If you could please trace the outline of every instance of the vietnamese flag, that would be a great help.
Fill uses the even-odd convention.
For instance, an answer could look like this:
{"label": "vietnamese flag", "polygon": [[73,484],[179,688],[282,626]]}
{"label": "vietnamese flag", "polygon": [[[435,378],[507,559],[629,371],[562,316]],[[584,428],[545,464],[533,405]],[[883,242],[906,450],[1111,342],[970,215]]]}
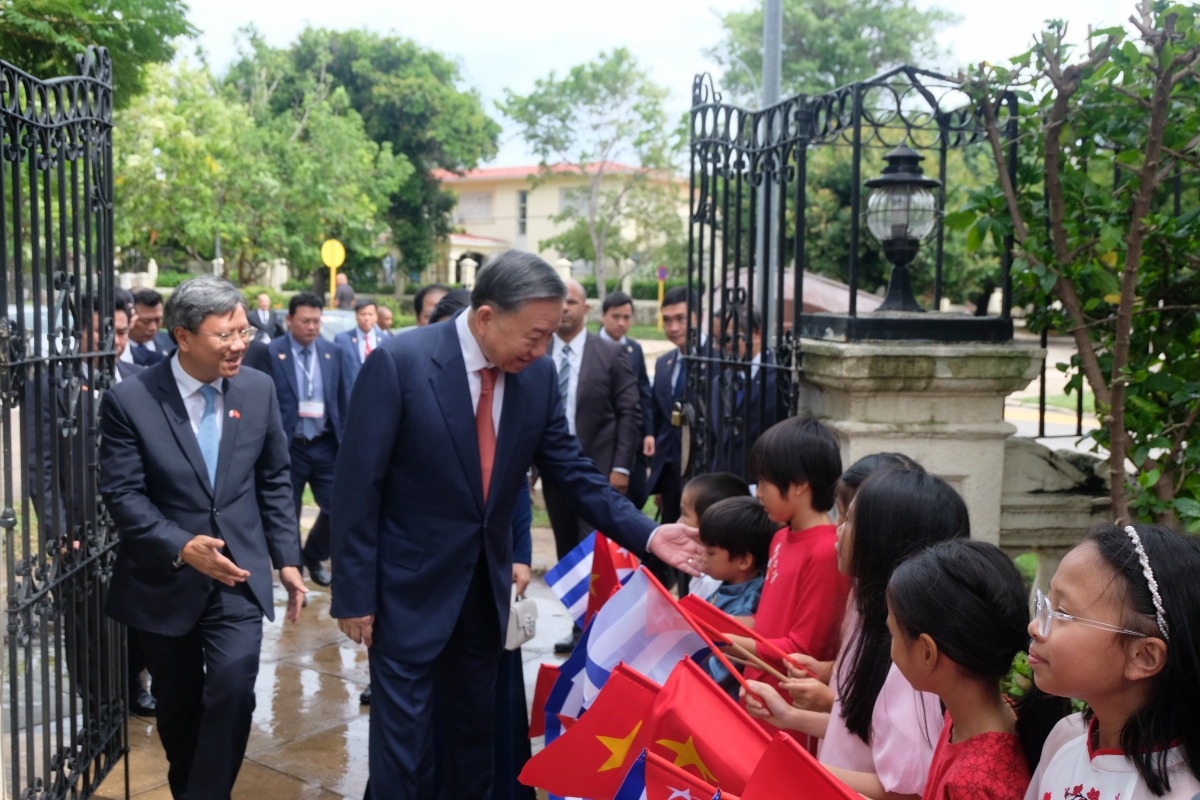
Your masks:
{"label": "vietnamese flag", "polygon": [[814,677],[811,671],[792,659],[785,653],[753,630],[715,606],[694,595],[688,595],[679,601],[679,605],[698,622],[719,633],[732,633],[753,639],[770,652],[759,650],[758,657],[765,659],[774,657]]}
{"label": "vietnamese flag", "polygon": [[613,544],[604,535],[597,531],[594,538],[594,546],[587,608],[585,614],[585,625],[600,609],[622,586],[613,558]]}
{"label": "vietnamese flag", "polygon": [[650,711],[660,687],[631,668],[620,663],[613,671],[588,710],[560,736],[527,762],[519,777],[521,784],[545,789],[551,794],[567,797],[585,797],[594,800],[612,800],[636,756],[646,745]]}
{"label": "vietnamese flag", "polygon": [[742,794],[742,800],[772,800],[795,793],[798,786],[803,788],[804,797],[808,800],[861,800],[861,796],[835,777],[794,739],[786,733],[781,732],[776,734],[760,760]]}
{"label": "vietnamese flag", "polygon": [[741,794],[770,740],[770,735],[696,664],[686,657],[675,668],[654,701],[647,738],[649,751],[664,758],[674,765],[725,791]]}
{"label": "vietnamese flag", "polygon": [[551,690],[559,675],[559,669],[557,665],[543,663],[539,665],[539,670],[536,681],[528,737],[531,739],[545,734],[545,704]]}

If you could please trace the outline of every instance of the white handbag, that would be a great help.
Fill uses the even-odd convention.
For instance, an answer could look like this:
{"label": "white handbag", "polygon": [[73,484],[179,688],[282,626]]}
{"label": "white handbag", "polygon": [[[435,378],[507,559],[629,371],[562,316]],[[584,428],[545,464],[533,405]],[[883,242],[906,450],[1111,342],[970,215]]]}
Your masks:
{"label": "white handbag", "polygon": [[517,596],[515,585],[513,591],[513,600],[511,605],[505,645],[505,649],[509,651],[516,650],[536,636],[536,624],[538,615],[536,601],[527,598],[523,595]]}

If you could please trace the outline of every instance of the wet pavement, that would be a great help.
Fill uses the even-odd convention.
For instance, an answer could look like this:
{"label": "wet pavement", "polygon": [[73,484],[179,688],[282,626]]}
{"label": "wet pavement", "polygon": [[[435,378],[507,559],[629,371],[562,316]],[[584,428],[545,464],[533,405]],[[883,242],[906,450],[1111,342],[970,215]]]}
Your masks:
{"label": "wet pavement", "polygon": [[[368,683],[367,653],[344,637],[329,614],[329,593],[309,582],[309,601],[297,624],[283,621],[286,595],[276,581],[276,622],[265,622],[260,670],[256,685],[257,702],[246,757],[232,794],[234,800],[332,800],[339,797],[362,798],[367,776],[368,707],[359,705],[359,695]],[[153,718],[130,718],[129,793],[140,800],[171,800],[166,781],[167,763]],[[527,594],[537,601],[539,613],[537,636],[523,648],[527,698],[531,702],[539,663],[560,662],[552,653],[553,643],[570,633],[570,618],[539,576],[535,578]],[[534,569],[553,563],[553,538],[549,529],[534,529]],[[125,797],[124,768],[117,767],[94,796],[114,800]],[[311,525],[312,512],[305,514],[304,529]]]}

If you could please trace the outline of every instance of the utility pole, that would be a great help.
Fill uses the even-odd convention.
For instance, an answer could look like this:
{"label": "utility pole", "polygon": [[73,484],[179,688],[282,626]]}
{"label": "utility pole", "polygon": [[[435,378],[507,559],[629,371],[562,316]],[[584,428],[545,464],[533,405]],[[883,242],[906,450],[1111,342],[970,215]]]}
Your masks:
{"label": "utility pole", "polygon": [[[760,109],[766,109],[780,101],[782,74],[782,25],[783,17],[782,0],[764,0],[762,72]],[[772,187],[765,179],[760,188],[758,199],[757,242],[758,268],[755,281],[760,287],[764,270],[772,293],[778,284],[778,209],[773,206],[778,203],[778,192],[773,192],[771,212],[768,219],[764,213],[766,198]],[[760,305],[766,296],[754,293],[763,321],[763,342],[774,346],[775,321],[777,298],[765,306]],[[767,118],[763,117],[759,132],[761,138],[766,140],[771,132],[767,127]],[[779,130],[780,119],[771,119],[770,126],[775,131]],[[781,170],[783,165],[776,165]]]}

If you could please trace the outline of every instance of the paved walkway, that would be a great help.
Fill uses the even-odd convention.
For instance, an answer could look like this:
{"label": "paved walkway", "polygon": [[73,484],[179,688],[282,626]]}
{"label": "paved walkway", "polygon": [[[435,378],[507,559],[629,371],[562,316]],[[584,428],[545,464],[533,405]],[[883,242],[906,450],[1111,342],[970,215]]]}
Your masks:
{"label": "paved walkway", "polygon": [[[231,796],[236,800],[333,800],[340,797],[362,798],[367,776],[368,707],[359,706],[358,697],[368,680],[367,652],[345,639],[329,614],[329,593],[310,583],[309,603],[295,625],[282,621],[287,596],[276,582],[276,622],[264,624],[262,659],[256,687],[257,703],[246,758]],[[167,764],[154,720],[133,717],[130,721],[130,795],[141,800],[171,800],[166,782]],[[531,702],[538,663],[555,661],[552,645],[570,631],[570,619],[541,578],[535,578],[528,594],[537,600],[539,611],[538,636],[523,649],[528,698]],[[115,800],[125,796],[124,770],[118,767],[95,796]],[[534,529],[535,554],[553,553],[553,538],[549,529]],[[307,509],[302,529],[309,528],[316,511]]]}

